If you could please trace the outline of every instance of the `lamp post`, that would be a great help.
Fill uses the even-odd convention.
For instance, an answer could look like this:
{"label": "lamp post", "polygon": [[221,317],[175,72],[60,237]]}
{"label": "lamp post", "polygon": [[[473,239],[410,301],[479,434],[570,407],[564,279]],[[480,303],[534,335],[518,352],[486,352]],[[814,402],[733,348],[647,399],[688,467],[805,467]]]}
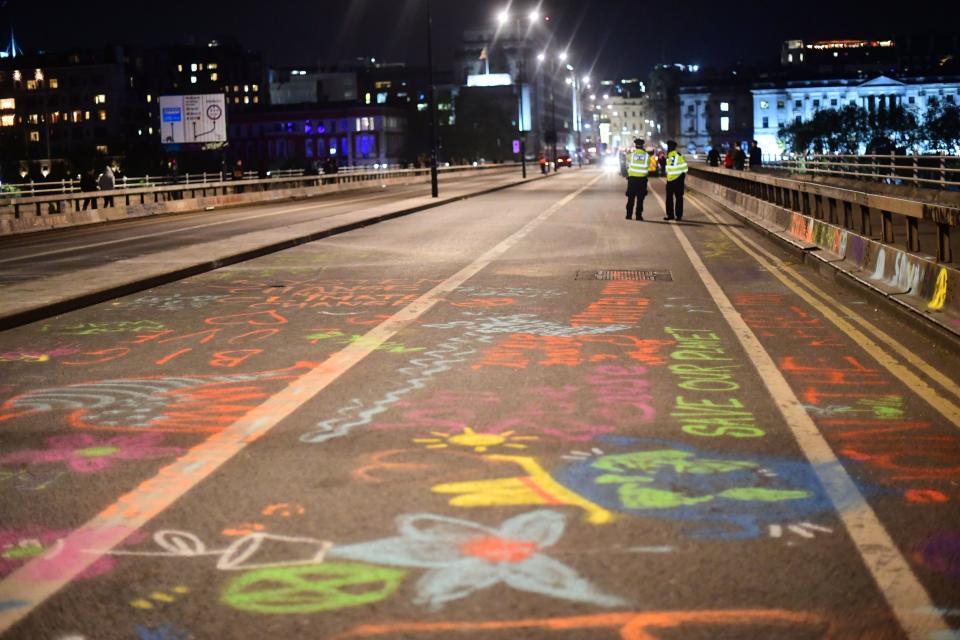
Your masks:
{"label": "lamp post", "polygon": [[438,189],[438,177],[437,158],[438,154],[436,101],[433,64],[432,39],[432,18],[430,0],[426,1],[427,16],[427,50],[429,85],[429,110],[431,138],[431,155],[430,160],[431,182],[431,191],[432,197],[437,198],[439,194]]}
{"label": "lamp post", "polygon": [[[526,35],[522,30],[520,17],[518,16],[515,23],[516,27],[516,36],[519,50],[518,69],[516,83],[518,89],[519,105],[519,111],[517,121],[517,126],[520,145],[521,166],[523,179],[527,178],[526,161],[526,132],[524,128],[524,99],[523,95],[524,89],[524,68],[526,53]],[[497,18],[501,27],[510,20],[510,13],[506,10],[499,12]],[[529,12],[527,16],[532,26],[539,20],[539,12],[535,9]]]}

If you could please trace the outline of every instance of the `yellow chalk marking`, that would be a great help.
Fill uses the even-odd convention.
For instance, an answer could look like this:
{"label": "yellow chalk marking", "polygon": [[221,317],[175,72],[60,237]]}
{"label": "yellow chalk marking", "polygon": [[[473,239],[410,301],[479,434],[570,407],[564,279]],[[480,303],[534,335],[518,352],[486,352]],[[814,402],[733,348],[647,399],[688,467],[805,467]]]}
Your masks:
{"label": "yellow chalk marking", "polygon": [[154,607],[152,603],[144,599],[138,599],[130,602],[130,606],[140,609],[153,609]]}
{"label": "yellow chalk marking", "polygon": [[167,594],[160,592],[153,592],[149,597],[153,600],[166,603],[171,603],[175,601],[175,598]]}
{"label": "yellow chalk marking", "polygon": [[947,293],[948,273],[946,269],[941,266],[935,286],[935,291],[931,301],[928,306],[929,310],[940,311],[944,306],[946,301]]}

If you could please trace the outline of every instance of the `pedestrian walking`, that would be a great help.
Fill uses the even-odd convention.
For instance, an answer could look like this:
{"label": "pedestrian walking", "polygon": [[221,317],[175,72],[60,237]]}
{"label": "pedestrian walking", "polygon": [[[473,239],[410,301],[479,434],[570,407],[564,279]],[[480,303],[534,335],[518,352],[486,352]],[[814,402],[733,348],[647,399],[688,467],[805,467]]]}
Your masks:
{"label": "pedestrian walking", "polygon": [[707,161],[709,166],[714,167],[718,167],[720,162],[720,154],[716,146],[712,146],[707,156]]}
{"label": "pedestrian walking", "polygon": [[735,146],[733,160],[734,164],[734,169],[741,171],[745,169],[746,161],[746,155],[743,150],[739,143]]}
{"label": "pedestrian walking", "polygon": [[[115,187],[115,177],[111,168],[108,164],[102,173],[97,177],[97,185],[100,191],[112,192]],[[114,195],[105,195],[103,198],[103,207],[114,207]]]}
{"label": "pedestrian walking", "polygon": [[649,169],[649,156],[644,148],[645,140],[637,138],[634,142],[634,149],[628,152],[627,181],[627,190],[626,219],[630,220],[634,212],[637,221],[643,221],[643,202],[647,192],[647,185]]}
{"label": "pedestrian walking", "polygon": [[749,160],[750,170],[759,170],[762,166],[762,152],[756,139],[750,141],[749,156]]}
{"label": "pedestrian walking", "polygon": [[[80,190],[84,193],[92,193],[97,191],[97,180],[93,168],[89,168],[80,178]],[[82,210],[87,210],[88,207],[97,210],[97,200],[95,196],[88,196],[84,198],[82,205]]]}
{"label": "pedestrian walking", "polygon": [[668,151],[666,158],[666,216],[663,220],[682,220],[683,214],[683,203],[685,176],[688,171],[688,166],[684,157],[677,150],[677,142],[670,139],[667,143]]}

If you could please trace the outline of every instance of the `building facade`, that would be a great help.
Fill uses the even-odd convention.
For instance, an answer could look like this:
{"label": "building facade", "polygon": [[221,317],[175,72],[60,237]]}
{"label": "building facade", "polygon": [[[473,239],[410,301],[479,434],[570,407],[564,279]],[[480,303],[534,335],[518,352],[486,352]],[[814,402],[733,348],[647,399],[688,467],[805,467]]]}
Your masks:
{"label": "building facade", "polygon": [[679,148],[694,156],[708,152],[712,146],[727,149],[754,138],[753,101],[749,85],[742,82],[734,75],[724,82],[716,81],[712,83],[683,86],[679,90],[679,130],[676,138]]}
{"label": "building facade", "polygon": [[228,137],[231,141],[231,158],[242,161],[246,169],[313,168],[332,158],[341,167],[398,167],[404,162],[406,155],[405,143],[406,121],[404,110],[387,107],[356,105],[325,106],[319,105],[301,105],[288,108],[282,105],[239,114],[230,121]]}
{"label": "building facade", "polygon": [[758,83],[752,90],[753,123],[754,137],[766,154],[780,154],[785,150],[778,134],[780,127],[809,120],[820,110],[841,108],[847,105],[857,105],[872,113],[893,106],[903,107],[912,112],[922,123],[931,99],[949,103],[960,103],[960,79],[953,77],[926,77],[894,79],[883,75],[868,80],[854,79],[793,80],[774,83]]}

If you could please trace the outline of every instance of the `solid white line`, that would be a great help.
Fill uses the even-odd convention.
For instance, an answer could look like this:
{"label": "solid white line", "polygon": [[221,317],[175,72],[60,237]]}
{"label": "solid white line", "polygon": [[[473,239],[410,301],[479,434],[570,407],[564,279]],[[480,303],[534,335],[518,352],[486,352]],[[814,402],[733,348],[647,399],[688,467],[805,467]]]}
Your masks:
{"label": "solid white line", "polygon": [[[835,508],[858,552],[907,636],[914,640],[928,640],[933,634],[950,632],[950,628],[942,618],[923,615],[917,611],[933,609],[934,604],[893,541],[804,408],[780,370],[718,284],[678,225],[673,225],[674,234],[723,316],[747,354],[797,442]],[[653,190],[651,195],[665,208],[664,200]]]}
{"label": "solid white line", "polygon": [[249,444],[257,440],[398,333],[515,245],[555,213],[597,182],[601,176],[597,176],[582,187],[555,203],[521,228],[462,269],[399,311],[366,334],[358,341],[333,354],[321,364],[288,383],[286,387],[246,414],[224,430],[210,437],[125,495],[64,538],[61,550],[45,552],[19,568],[0,582],[0,602],[18,602],[17,606],[0,611],[0,634],[5,631],[70,582],[98,559],[175,502]]}

